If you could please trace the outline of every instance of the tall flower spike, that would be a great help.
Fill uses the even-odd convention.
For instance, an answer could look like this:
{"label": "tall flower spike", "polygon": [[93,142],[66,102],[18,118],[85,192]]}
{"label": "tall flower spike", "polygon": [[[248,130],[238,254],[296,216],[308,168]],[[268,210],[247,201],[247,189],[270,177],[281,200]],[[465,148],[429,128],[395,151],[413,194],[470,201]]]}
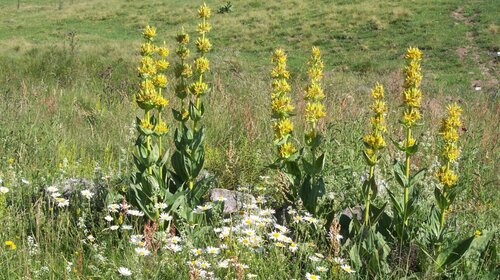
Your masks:
{"label": "tall flower spike", "polygon": [[[412,128],[417,124],[418,124],[422,117],[420,109],[421,105],[422,95],[420,88],[422,77],[420,62],[422,58],[422,52],[417,48],[411,47],[407,49],[405,56],[406,64],[404,71],[404,80],[402,97],[404,110],[401,122],[405,129],[406,136],[403,144],[398,148],[405,153],[405,164],[404,169],[406,180],[406,182],[410,182],[411,178],[410,173],[410,160],[417,148],[415,140],[412,135]],[[403,185],[404,191],[403,204],[403,224],[407,225],[409,217],[408,207],[411,184],[407,183]]]}
{"label": "tall flower spike", "polygon": [[177,114],[177,119],[183,123],[187,121],[189,117],[189,112],[186,105],[185,98],[189,95],[190,91],[188,81],[188,79],[192,77],[193,72],[192,69],[191,64],[187,63],[190,52],[187,46],[190,40],[189,36],[184,30],[184,28],[182,28],[181,32],[177,34],[176,39],[178,43],[176,53],[180,61],[175,65],[175,75],[177,79],[177,84],[175,90],[176,95],[180,100],[181,107]]}
{"label": "tall flower spike", "polygon": [[[381,84],[377,83],[375,87],[371,92],[371,95],[373,99],[373,103],[370,107],[373,113],[372,117],[370,118],[371,128],[370,132],[362,138],[365,146],[364,155],[366,161],[369,167],[369,176],[368,180],[374,180],[375,170],[375,165],[377,164],[380,152],[386,145],[383,135],[387,130],[385,122],[385,116],[387,111],[387,107],[384,98],[384,89]],[[369,224],[369,216],[370,210],[369,210],[374,194],[368,184],[365,184],[363,190],[363,196],[365,200],[365,224]]]}
{"label": "tall flower spike", "polygon": [[[211,30],[211,26],[207,21],[211,14],[210,8],[204,3],[198,10],[198,14],[201,21],[198,26],[197,30],[200,35],[195,42],[195,45],[198,53],[198,57],[194,61],[194,69],[197,75],[197,78],[194,82],[190,84],[189,89],[190,93],[194,95],[195,101],[196,110],[200,112],[202,107],[201,100],[201,96],[205,94],[208,90],[208,85],[204,81],[204,74],[210,69],[210,65],[209,61],[205,55],[211,50],[212,46],[210,39],[206,38],[206,34]],[[198,120],[194,119],[193,127],[196,132],[197,129],[197,124]]]}
{"label": "tall flower spike", "polygon": [[462,123],[460,118],[462,110],[458,104],[454,103],[447,107],[447,116],[442,122],[440,132],[443,142],[441,157],[443,163],[437,175],[438,179],[445,188],[451,188],[455,184],[458,179],[458,175],[451,169],[451,164],[457,160],[460,152],[458,146],[458,129],[461,127]]}
{"label": "tall flower spike", "polygon": [[407,61],[407,64],[404,69],[405,81],[404,79],[403,104],[405,107],[404,115],[402,121],[407,127],[413,127],[421,118],[420,106],[421,106],[422,93],[420,89],[420,85],[422,80],[421,68],[420,63],[422,55],[421,51],[417,48],[411,47],[407,49],[405,57]]}
{"label": "tall flower spike", "polygon": [[305,90],[304,100],[306,101],[305,118],[308,124],[306,135],[306,142],[310,142],[317,134],[317,124],[320,119],[326,116],[325,109],[322,100],[326,97],[321,86],[321,81],[323,77],[323,69],[324,65],[322,60],[321,53],[318,47],[312,47],[312,54],[308,62],[309,68],[307,73],[311,82]]}
{"label": "tall flower spike", "polygon": [[293,132],[293,124],[289,117],[294,109],[293,105],[291,103],[291,98],[287,95],[291,90],[287,80],[290,76],[286,63],[287,57],[283,49],[278,49],[273,53],[271,61],[275,64],[270,74],[273,80],[272,85],[271,107],[272,109],[272,125],[274,132],[274,141],[278,147],[278,155],[280,159],[286,159],[295,154],[297,150],[289,138]]}
{"label": "tall flower spike", "polygon": [[458,180],[458,175],[452,168],[452,163],[457,161],[459,156],[458,137],[458,131],[462,124],[460,116],[461,118],[462,109],[458,104],[454,103],[447,107],[447,117],[443,119],[441,124],[440,133],[442,140],[441,166],[436,174],[437,177],[443,188],[435,188],[435,194],[438,206],[441,210],[440,215],[440,224],[442,230],[444,226],[446,214],[456,195],[452,194],[451,190]]}

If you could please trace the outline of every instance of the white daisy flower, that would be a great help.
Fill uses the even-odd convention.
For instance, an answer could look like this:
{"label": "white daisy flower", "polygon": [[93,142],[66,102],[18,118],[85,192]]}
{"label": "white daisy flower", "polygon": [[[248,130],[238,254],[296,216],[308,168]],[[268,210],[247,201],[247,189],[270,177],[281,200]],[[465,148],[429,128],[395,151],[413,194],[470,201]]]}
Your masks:
{"label": "white daisy flower", "polygon": [[210,246],[208,247],[207,247],[205,251],[209,254],[216,255],[218,255],[220,253],[220,249],[215,247]]}
{"label": "white daisy flower", "polygon": [[318,275],[310,274],[311,273],[306,273],[306,279],[309,280],[319,280],[322,278]]}
{"label": "white daisy flower", "polygon": [[209,265],[211,264],[205,261],[197,261],[196,264],[199,268],[203,269],[207,269],[210,268],[211,265]]}
{"label": "white daisy flower", "polygon": [[9,189],[6,187],[2,187],[4,186],[0,187],[0,192],[1,194],[5,194],[9,192]]}
{"label": "white daisy flower", "polygon": [[174,252],[178,252],[182,251],[182,246],[181,246],[177,244],[170,244],[167,249],[168,249]]}
{"label": "white daisy flower", "polygon": [[130,209],[131,210],[127,210],[126,214],[127,212],[128,215],[140,217],[144,216],[144,213],[143,212],[138,210],[134,210]]}
{"label": "white daisy flower", "polygon": [[309,256],[309,259],[314,262],[319,262],[321,259],[316,256]]}
{"label": "white daisy flower", "polygon": [[52,198],[56,199],[62,195],[58,192],[53,192],[51,195]]}
{"label": "white daisy flower", "polygon": [[107,205],[109,206],[107,207],[109,211],[115,213],[119,211],[120,207],[120,205],[116,204],[109,204],[111,205]]}
{"label": "white daisy flower", "polygon": [[316,267],[316,270],[319,272],[327,272],[328,270],[328,268],[323,266],[320,266]]}
{"label": "white daisy flower", "polygon": [[161,213],[159,219],[161,221],[170,221],[174,218],[172,216],[166,213]]}
{"label": "white daisy flower", "polygon": [[90,200],[94,195],[94,193],[93,193],[89,190],[82,190],[81,193],[81,195]]}
{"label": "white daisy flower", "polygon": [[57,206],[60,207],[65,207],[69,206],[69,200],[62,198],[56,198],[57,204],[58,202]]}
{"label": "white daisy flower", "polygon": [[147,249],[143,247],[137,247],[139,248],[135,248],[135,252],[140,256],[146,256],[150,255],[150,251]]}
{"label": "white daisy flower", "polygon": [[203,254],[204,250],[200,248],[195,248],[191,250],[191,253],[196,256],[198,256],[202,254]]}
{"label": "white daisy flower", "polygon": [[334,256],[333,261],[336,263],[342,265],[344,264],[344,260],[343,258],[335,257]]}
{"label": "white daisy flower", "polygon": [[128,268],[124,267],[119,267],[118,270],[118,272],[121,276],[128,277],[132,275],[131,271]]}
{"label": "white daisy flower", "polygon": [[342,266],[341,264],[341,269],[342,269],[348,273],[350,274],[355,272],[349,265],[345,264],[343,264]]}
{"label": "white daisy flower", "polygon": [[221,261],[216,265],[220,268],[228,268],[229,266],[229,260],[225,259]]}
{"label": "white daisy flower", "polygon": [[155,209],[160,209],[162,210],[167,208],[168,206],[167,204],[162,202],[163,203],[156,203],[154,206]]}

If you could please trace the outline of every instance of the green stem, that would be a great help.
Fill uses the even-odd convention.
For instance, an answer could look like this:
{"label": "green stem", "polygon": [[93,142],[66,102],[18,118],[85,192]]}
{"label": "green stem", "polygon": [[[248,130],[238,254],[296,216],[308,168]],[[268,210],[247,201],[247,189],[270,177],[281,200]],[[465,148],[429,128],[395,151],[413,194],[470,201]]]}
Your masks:
{"label": "green stem", "polygon": [[440,216],[440,226],[441,230],[443,230],[445,221],[446,211],[447,213],[447,208],[443,209],[442,210]]}
{"label": "green stem", "polygon": [[[404,187],[404,199],[403,204],[404,214],[403,221],[404,219],[404,224],[407,224],[407,207],[409,199],[409,195],[410,175],[410,159],[411,155],[406,152],[405,167],[405,174],[408,184],[408,185]],[[410,148],[410,142],[412,135],[411,127],[407,127],[406,144],[406,148]]]}
{"label": "green stem", "polygon": [[[365,225],[368,225],[369,223],[369,216],[370,210],[371,198],[370,194],[371,190],[369,186],[366,194],[365,201]],[[369,180],[370,182],[374,176],[374,170],[375,166],[370,166]]]}
{"label": "green stem", "polygon": [[[152,136],[148,135],[146,137],[146,142],[148,153],[148,155],[151,151],[151,137]],[[148,125],[150,122],[150,115],[149,111],[150,110],[146,111],[146,117],[145,115]],[[151,166],[149,167],[148,168],[148,173],[151,174],[152,174],[152,170]]]}
{"label": "green stem", "polygon": [[[162,146],[162,136],[159,136],[158,142],[159,147],[159,151],[160,159],[164,158],[163,157]],[[161,110],[159,110],[158,113],[158,118],[157,125],[161,123],[162,121],[161,114]],[[162,175],[163,166],[160,166],[159,170],[160,174],[160,178],[163,182],[163,173]],[[160,87],[159,92],[160,97],[162,94],[162,90]]]}

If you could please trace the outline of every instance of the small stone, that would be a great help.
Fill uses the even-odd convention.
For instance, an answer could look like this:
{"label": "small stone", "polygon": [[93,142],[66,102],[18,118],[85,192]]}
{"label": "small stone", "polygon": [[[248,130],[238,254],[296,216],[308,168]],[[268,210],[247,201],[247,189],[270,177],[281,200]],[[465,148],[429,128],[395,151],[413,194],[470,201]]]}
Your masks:
{"label": "small stone", "polygon": [[224,205],[223,214],[230,214],[242,210],[245,204],[252,204],[256,203],[256,199],[252,195],[243,193],[241,192],[218,188],[215,188],[210,191],[210,200],[214,202],[219,202],[223,197],[224,201]]}

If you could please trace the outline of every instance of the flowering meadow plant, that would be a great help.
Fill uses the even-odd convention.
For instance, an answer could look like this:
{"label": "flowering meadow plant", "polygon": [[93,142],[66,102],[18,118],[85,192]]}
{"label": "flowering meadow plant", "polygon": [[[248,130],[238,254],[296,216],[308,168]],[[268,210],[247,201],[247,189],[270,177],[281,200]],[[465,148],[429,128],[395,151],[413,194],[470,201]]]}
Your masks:
{"label": "flowering meadow plant", "polygon": [[[318,40],[309,41],[305,31],[299,45],[266,46],[265,57],[252,52],[252,67],[260,73],[250,73],[236,60],[241,54],[226,42],[244,41],[248,45],[291,42],[297,38],[290,36],[284,42],[275,28],[270,28],[274,41],[247,40],[239,33],[224,32],[224,24],[233,28],[239,24],[241,15],[254,17],[254,10],[264,5],[278,18],[282,16],[275,6],[252,3],[224,4],[232,11],[214,13],[207,3],[175,15],[186,27],[177,27],[171,16],[179,10],[144,14],[137,20],[156,24],[141,27],[134,53],[133,75],[127,72],[124,91],[133,95],[132,104],[124,97],[119,106],[128,108],[122,116],[110,114],[111,109],[87,104],[79,98],[65,100],[92,131],[100,125],[111,131],[121,118],[127,118],[123,143],[105,140],[107,148],[99,149],[102,134],[94,136],[96,154],[103,154],[103,162],[88,157],[76,146],[67,148],[66,137],[57,143],[57,169],[25,171],[17,161],[32,162],[26,152],[30,147],[0,130],[1,146],[16,142],[16,159],[9,157],[0,162],[0,221],[5,227],[0,233],[0,279],[290,279],[497,279],[498,272],[496,228],[479,230],[478,223],[462,222],[465,210],[462,195],[473,193],[475,198],[466,202],[478,209],[494,208],[492,204],[481,204],[476,188],[497,182],[466,172],[476,168],[476,150],[465,127],[470,121],[468,100],[434,100],[428,83],[433,75],[428,64],[434,59],[432,46],[387,49],[387,54],[399,58],[401,71],[388,79],[372,76],[370,63],[366,68],[358,65],[352,80],[345,74],[353,68],[340,66],[345,50],[340,41],[353,35],[333,32],[327,45]],[[58,117],[54,121],[58,127],[61,106],[30,92],[31,79],[21,83],[22,102],[15,113],[32,112],[24,107],[32,97]],[[19,128],[37,142],[42,133],[19,122]],[[120,65],[114,64],[104,73],[99,73],[103,83],[109,82]],[[245,27],[267,24],[256,17],[242,22]],[[374,18],[367,28],[378,27],[372,32],[382,32],[384,25]],[[126,1],[121,8],[137,5],[146,10],[148,5]],[[414,12],[394,10],[392,18],[401,13],[410,18]],[[197,23],[187,22],[190,14],[197,17]],[[367,56],[372,45],[361,45]],[[108,114],[113,116],[112,123],[103,122]],[[343,12],[345,4],[331,8]],[[119,158],[111,151],[119,147]],[[76,51],[70,59],[79,60]],[[396,20],[389,25],[401,24]]]}

